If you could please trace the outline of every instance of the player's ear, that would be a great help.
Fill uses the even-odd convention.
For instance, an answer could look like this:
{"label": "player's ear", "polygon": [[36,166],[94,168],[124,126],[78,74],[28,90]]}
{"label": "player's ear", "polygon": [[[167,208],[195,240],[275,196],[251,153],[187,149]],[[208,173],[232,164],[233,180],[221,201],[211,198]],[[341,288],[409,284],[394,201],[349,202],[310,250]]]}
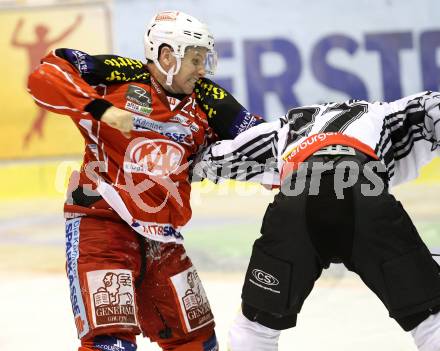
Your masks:
{"label": "player's ear", "polygon": [[173,52],[171,48],[169,46],[165,45],[161,48],[159,56],[159,61],[164,69],[167,70],[173,66],[175,65],[175,57],[173,56]]}

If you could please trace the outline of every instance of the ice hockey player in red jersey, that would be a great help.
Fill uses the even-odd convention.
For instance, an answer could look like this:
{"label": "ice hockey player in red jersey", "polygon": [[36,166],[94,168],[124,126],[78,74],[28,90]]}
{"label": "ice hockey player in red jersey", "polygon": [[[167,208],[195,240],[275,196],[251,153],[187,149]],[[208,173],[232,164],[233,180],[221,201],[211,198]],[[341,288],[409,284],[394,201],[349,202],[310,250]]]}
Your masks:
{"label": "ice hockey player in red jersey", "polygon": [[[70,296],[78,335],[81,340],[80,351],[119,349],[136,351],[135,335],[142,333],[165,350],[192,351],[214,351],[218,349],[211,309],[196,270],[185,253],[180,228],[191,218],[189,165],[195,153],[218,138],[230,138],[262,120],[249,114],[223,89],[204,77],[216,64],[213,38],[205,24],[182,12],[163,12],[156,15],[148,26],[144,40],[147,65],[140,61],[114,56],[103,60],[104,70],[95,67],[101,63],[79,50],[58,49],[43,58],[41,64],[29,77],[28,90],[38,105],[50,111],[70,116],[85,140],[83,164],[79,173],[71,177],[68,197],[65,205],[67,273],[70,285]],[[109,84],[95,82],[93,72],[104,72]],[[136,82],[123,73],[137,69]]]}

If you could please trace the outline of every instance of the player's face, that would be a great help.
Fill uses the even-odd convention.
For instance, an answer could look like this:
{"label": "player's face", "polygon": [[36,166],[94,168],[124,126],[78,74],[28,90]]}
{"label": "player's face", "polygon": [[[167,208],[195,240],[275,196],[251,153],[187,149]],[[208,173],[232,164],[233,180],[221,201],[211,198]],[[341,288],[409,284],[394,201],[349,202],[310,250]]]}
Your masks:
{"label": "player's face", "polygon": [[205,76],[206,73],[205,68],[205,62],[208,49],[204,48],[198,47],[192,47],[187,49],[181,63],[181,67],[179,71],[173,78],[172,88],[176,93],[185,94],[191,94],[193,91],[196,83],[198,79]]}

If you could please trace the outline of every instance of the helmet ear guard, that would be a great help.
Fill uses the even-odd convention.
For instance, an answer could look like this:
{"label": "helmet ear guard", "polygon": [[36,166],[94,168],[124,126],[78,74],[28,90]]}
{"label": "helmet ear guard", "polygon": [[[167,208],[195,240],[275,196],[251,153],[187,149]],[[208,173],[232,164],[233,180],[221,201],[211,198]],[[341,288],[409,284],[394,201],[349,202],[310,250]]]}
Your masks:
{"label": "helmet ear guard", "polygon": [[[160,71],[167,76],[167,82],[180,71],[181,61],[185,54],[185,50],[189,47],[205,47],[208,51],[205,61],[205,69],[207,74],[214,74],[217,63],[217,55],[214,49],[214,39],[212,35],[209,31],[207,25],[201,22],[195,18],[182,12],[174,11],[166,11],[156,14],[152,20],[148,25],[144,37],[144,41],[145,57],[149,60],[153,61]],[[173,53],[177,60],[177,65],[166,72],[158,61],[159,57],[159,51],[162,44],[166,44],[172,48]]]}

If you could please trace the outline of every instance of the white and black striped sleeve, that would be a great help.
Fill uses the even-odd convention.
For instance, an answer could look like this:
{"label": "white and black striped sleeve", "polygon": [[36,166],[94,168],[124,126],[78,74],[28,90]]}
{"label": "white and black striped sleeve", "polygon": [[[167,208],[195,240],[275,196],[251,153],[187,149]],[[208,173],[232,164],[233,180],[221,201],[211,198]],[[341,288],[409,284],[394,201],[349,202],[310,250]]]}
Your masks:
{"label": "white and black striped sleeve", "polygon": [[279,173],[277,167],[278,132],[282,125],[282,121],[278,120],[273,122],[266,122],[251,128],[240,134],[233,140],[225,140],[217,142],[206,149],[200,156],[194,167],[193,171],[198,177],[207,178],[216,183],[222,180],[229,179],[258,182],[264,184],[279,184]]}
{"label": "white and black striped sleeve", "polygon": [[387,167],[388,172],[392,186],[417,178],[420,168],[436,157],[440,156],[440,93],[436,92],[424,92],[393,102],[388,105],[395,106],[395,112],[385,117],[384,124],[386,129],[382,135],[383,139],[381,144],[380,151]]}

